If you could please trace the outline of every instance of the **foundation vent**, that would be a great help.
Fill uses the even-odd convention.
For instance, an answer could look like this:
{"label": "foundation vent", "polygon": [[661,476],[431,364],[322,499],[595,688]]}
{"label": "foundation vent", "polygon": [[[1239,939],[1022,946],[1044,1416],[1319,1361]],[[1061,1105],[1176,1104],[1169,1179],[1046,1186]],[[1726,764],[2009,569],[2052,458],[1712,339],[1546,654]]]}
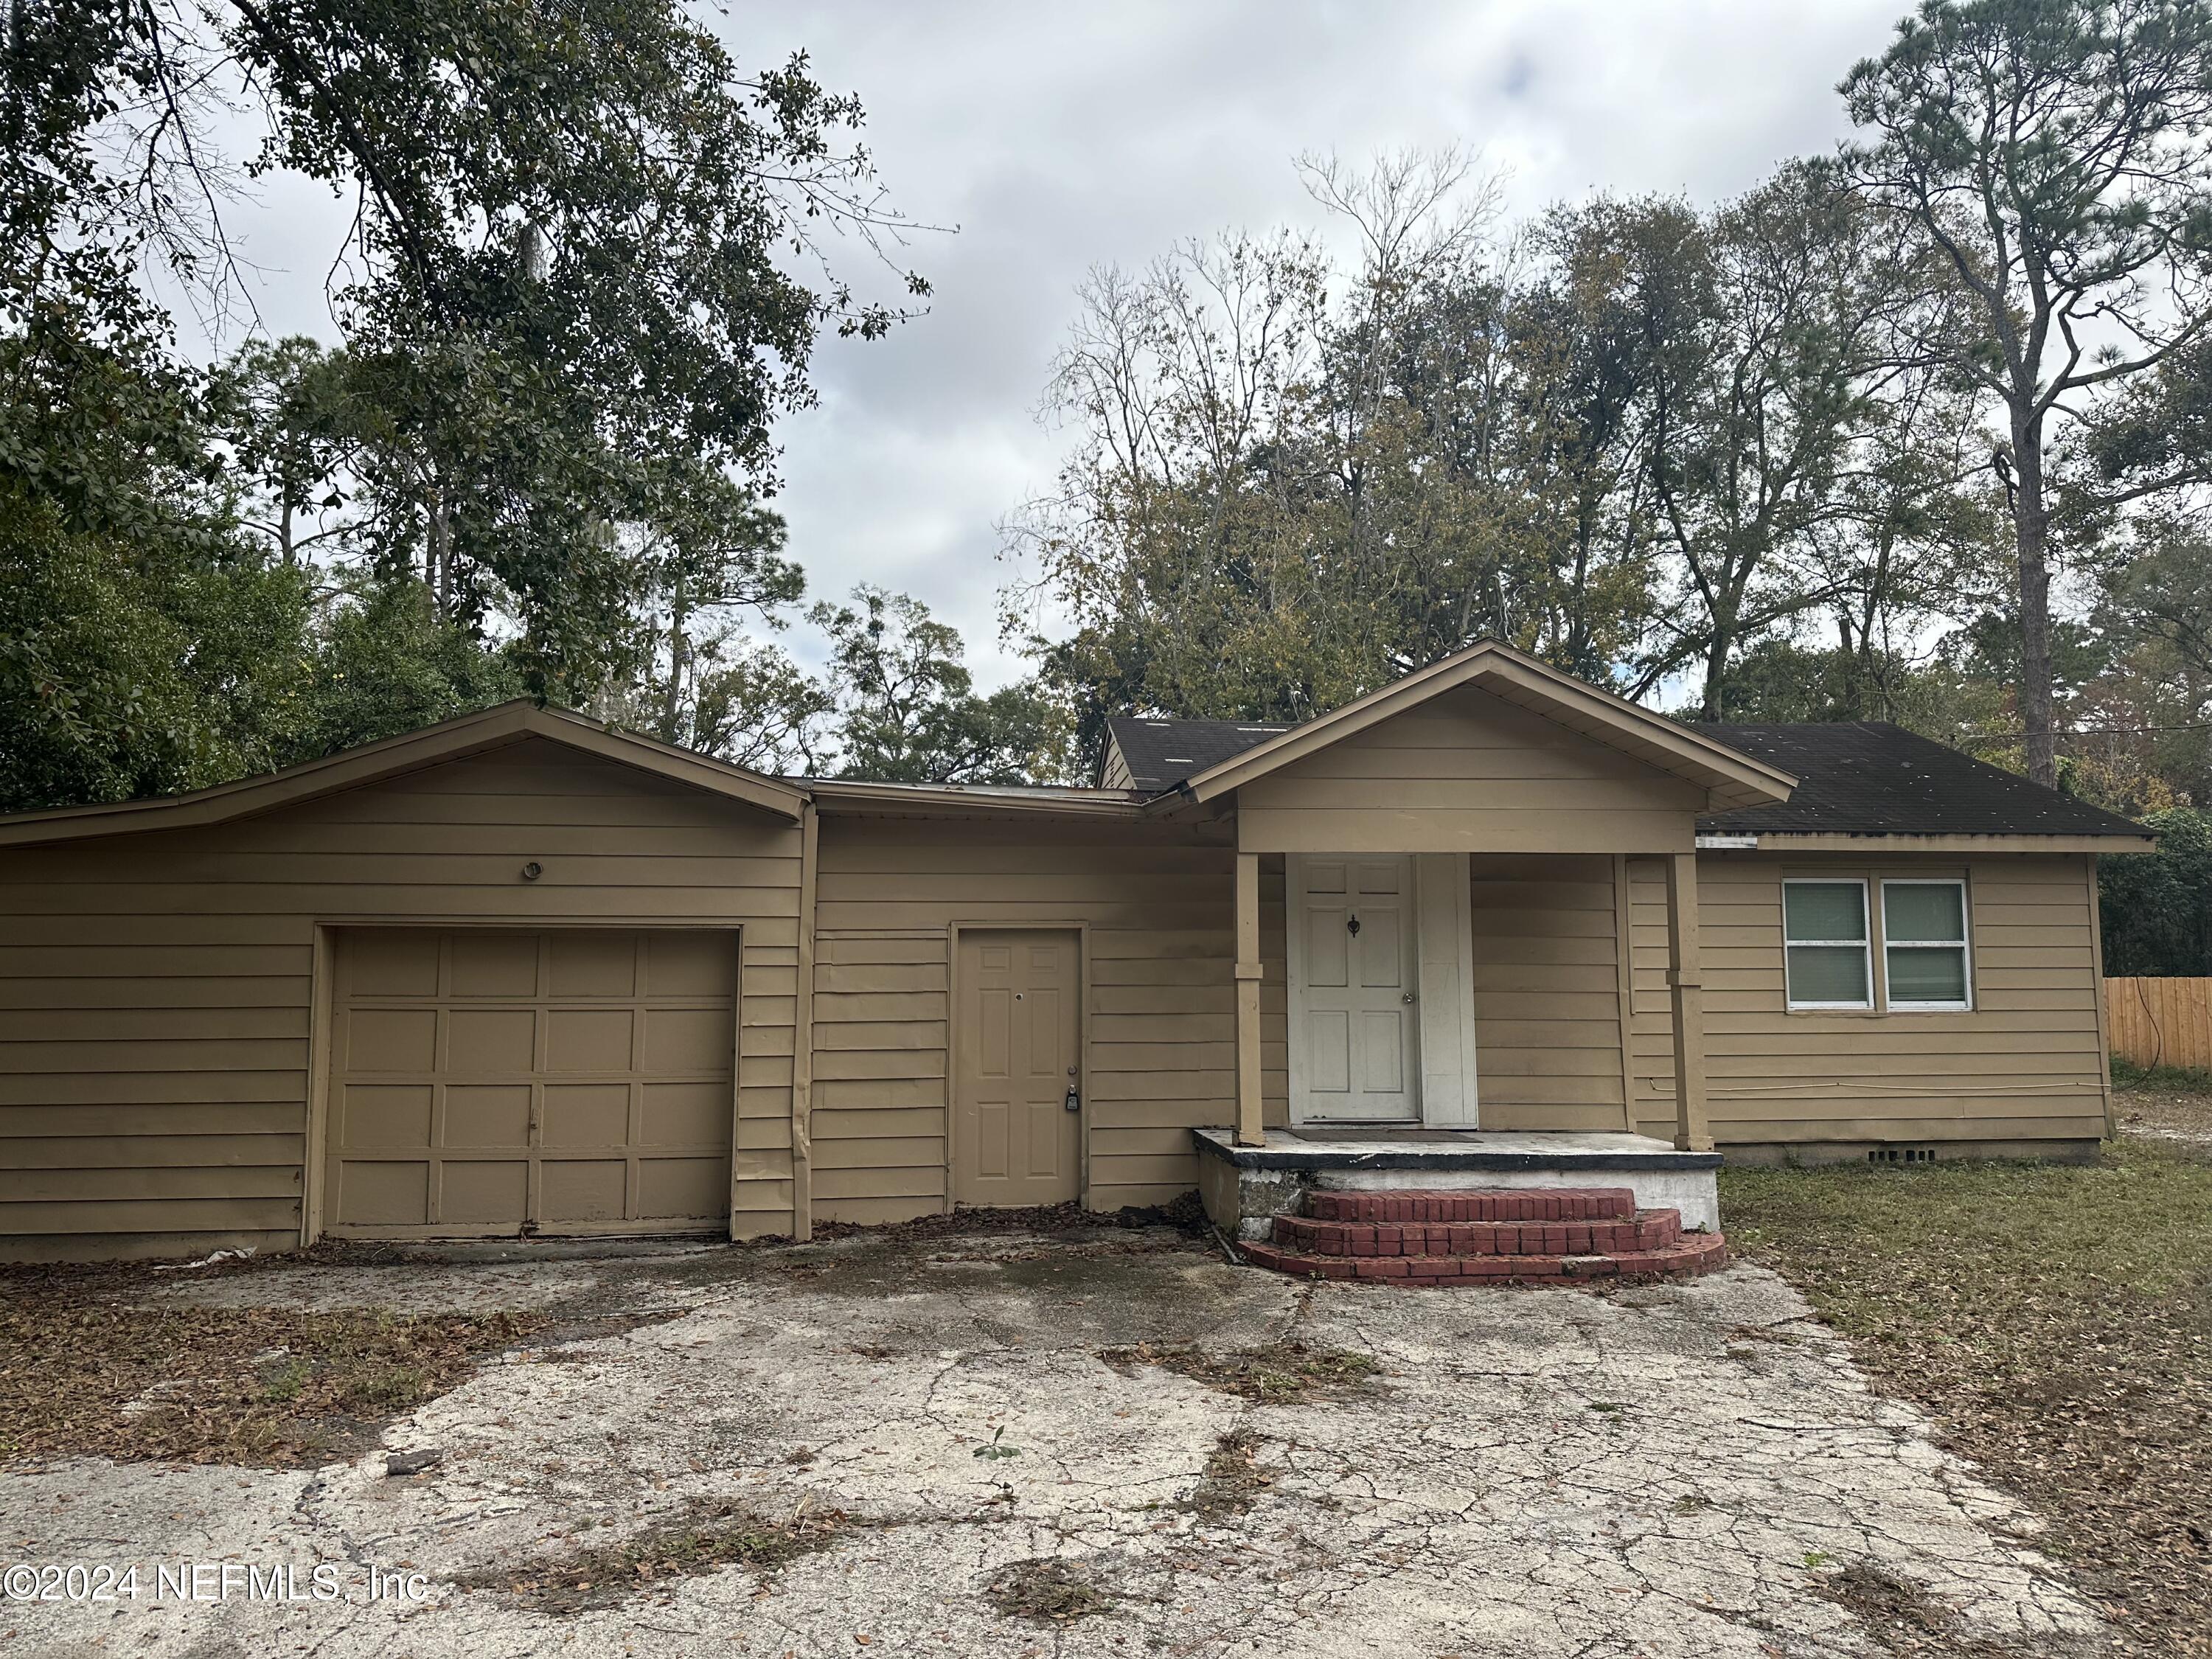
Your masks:
{"label": "foundation vent", "polygon": [[1936,1149],[1932,1146],[1915,1147],[1881,1147],[1869,1150],[1867,1156],[1869,1163],[1881,1164],[1933,1164],[1937,1158]]}

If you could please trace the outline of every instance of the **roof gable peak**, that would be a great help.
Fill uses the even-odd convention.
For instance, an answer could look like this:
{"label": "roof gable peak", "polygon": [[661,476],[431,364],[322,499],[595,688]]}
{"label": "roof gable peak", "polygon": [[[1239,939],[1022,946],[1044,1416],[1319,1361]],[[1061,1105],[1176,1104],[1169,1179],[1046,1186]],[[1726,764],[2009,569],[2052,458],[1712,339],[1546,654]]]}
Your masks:
{"label": "roof gable peak", "polygon": [[1171,785],[1178,799],[1198,802],[1213,799],[1295,761],[1462,686],[1475,685],[1666,772],[1705,786],[1713,810],[1785,800],[1796,781],[1791,775],[1497,641],[1486,639],[1312,720],[1286,728],[1257,744],[1245,745]]}
{"label": "roof gable peak", "polygon": [[0,817],[0,846],[74,841],[125,833],[221,823],[389,779],[537,737],[796,821],[807,798],[804,791],[764,775],[612,727],[579,714],[520,698],[477,712],[268,773],[178,795],[39,811]]}

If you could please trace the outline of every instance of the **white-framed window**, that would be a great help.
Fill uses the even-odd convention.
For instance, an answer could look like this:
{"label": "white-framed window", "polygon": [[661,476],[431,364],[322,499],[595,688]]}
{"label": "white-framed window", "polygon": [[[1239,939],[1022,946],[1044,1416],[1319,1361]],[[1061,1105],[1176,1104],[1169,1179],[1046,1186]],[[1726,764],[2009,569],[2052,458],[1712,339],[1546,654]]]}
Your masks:
{"label": "white-framed window", "polygon": [[1874,1006],[1867,883],[1859,878],[1790,878],[1783,883],[1784,951],[1787,1005],[1793,1009],[1870,1009]]}
{"label": "white-framed window", "polygon": [[1972,981],[1966,885],[1962,879],[1884,879],[1881,884],[1882,923],[1887,1006],[1900,1011],[1962,1011],[1972,1007]]}

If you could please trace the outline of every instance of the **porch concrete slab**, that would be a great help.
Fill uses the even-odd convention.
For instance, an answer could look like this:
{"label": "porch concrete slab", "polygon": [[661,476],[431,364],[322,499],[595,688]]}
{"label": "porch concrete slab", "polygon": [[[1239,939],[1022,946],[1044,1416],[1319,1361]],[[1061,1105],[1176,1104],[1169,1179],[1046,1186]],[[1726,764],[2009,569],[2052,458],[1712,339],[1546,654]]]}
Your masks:
{"label": "porch concrete slab", "polygon": [[[9,1562],[331,1564],[345,1590],[336,1601],[0,1603],[9,1655],[125,1653],[160,1659],[310,1650],[323,1659],[416,1655],[944,1656],[1340,1659],[1395,1653],[1548,1659],[1873,1659],[1890,1650],[1846,1589],[1877,1573],[1959,1632],[2024,1659],[2085,1653],[2100,1636],[2094,1613],[2033,1546],[2037,1518],[1934,1444],[1914,1410],[1878,1396],[1790,1289],[1747,1266],[1692,1284],[1600,1296],[1562,1290],[1434,1292],[1289,1282],[1167,1233],[1093,1229],[1075,1235],[866,1239],[687,1259],[542,1264],[526,1288],[500,1263],[472,1269],[536,1302],[568,1272],[585,1312],[619,1303],[650,1312],[625,1332],[517,1351],[390,1427],[370,1455],[312,1471],[108,1463],[0,1464]],[[680,1526],[690,1502],[736,1499],[773,1523],[799,1512],[848,1517],[826,1548],[766,1571],[737,1565],[641,1581],[609,1604],[564,1613],[507,1590],[454,1583]],[[1218,1354],[1288,1340],[1367,1356],[1380,1369],[1366,1393],[1297,1403],[1254,1403],[1128,1349]],[[1046,1625],[994,1606],[994,1577],[1036,1560],[1062,1564],[1098,1589],[1102,1611]],[[226,1298],[342,1300],[347,1269],[327,1265],[230,1278]],[[422,1599],[368,1599],[369,1568],[425,1573]],[[413,1478],[387,1477],[385,1450],[436,1447],[444,1459]],[[366,1305],[393,1291],[382,1268],[354,1282]],[[470,1264],[437,1269],[467,1303]]]}
{"label": "porch concrete slab", "polygon": [[1686,1229],[1717,1231],[1720,1227],[1717,1173],[1723,1159],[1718,1152],[1683,1152],[1662,1139],[1627,1133],[1332,1128],[1268,1129],[1260,1146],[1238,1146],[1228,1129],[1194,1129],[1200,1161],[1200,1189],[1210,1214],[1225,1231],[1249,1239],[1265,1237],[1273,1216],[1294,1209],[1304,1186],[1346,1188],[1625,1187],[1634,1192],[1639,1209],[1677,1209]]}
{"label": "porch concrete slab", "polygon": [[1239,1146],[1228,1129],[1202,1128],[1193,1131],[1201,1145],[1214,1147],[1231,1162],[1249,1167],[1332,1170],[1344,1167],[1502,1171],[1517,1169],[1605,1169],[1627,1164],[1678,1170],[1714,1170],[1723,1163],[1718,1152],[1686,1152],[1657,1138],[1624,1133],[1344,1128],[1266,1131],[1263,1146]]}

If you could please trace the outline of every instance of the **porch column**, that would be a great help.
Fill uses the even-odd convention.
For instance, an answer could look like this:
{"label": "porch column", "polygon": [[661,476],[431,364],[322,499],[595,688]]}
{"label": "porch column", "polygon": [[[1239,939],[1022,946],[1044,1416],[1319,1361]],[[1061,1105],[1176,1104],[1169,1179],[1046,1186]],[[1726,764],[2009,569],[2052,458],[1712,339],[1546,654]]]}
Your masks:
{"label": "porch column", "polygon": [[1706,1091],[1696,854],[1692,853],[1670,854],[1666,863],[1669,960],[1668,977],[1671,1012],[1676,1122],[1674,1143],[1679,1151],[1707,1152],[1714,1147],[1706,1117]]}
{"label": "porch column", "polygon": [[1258,854],[1239,853],[1236,855],[1235,897],[1236,953],[1234,969],[1236,992],[1237,1091],[1236,1142],[1244,1146],[1264,1144],[1261,1089],[1260,988],[1262,971],[1260,945]]}

